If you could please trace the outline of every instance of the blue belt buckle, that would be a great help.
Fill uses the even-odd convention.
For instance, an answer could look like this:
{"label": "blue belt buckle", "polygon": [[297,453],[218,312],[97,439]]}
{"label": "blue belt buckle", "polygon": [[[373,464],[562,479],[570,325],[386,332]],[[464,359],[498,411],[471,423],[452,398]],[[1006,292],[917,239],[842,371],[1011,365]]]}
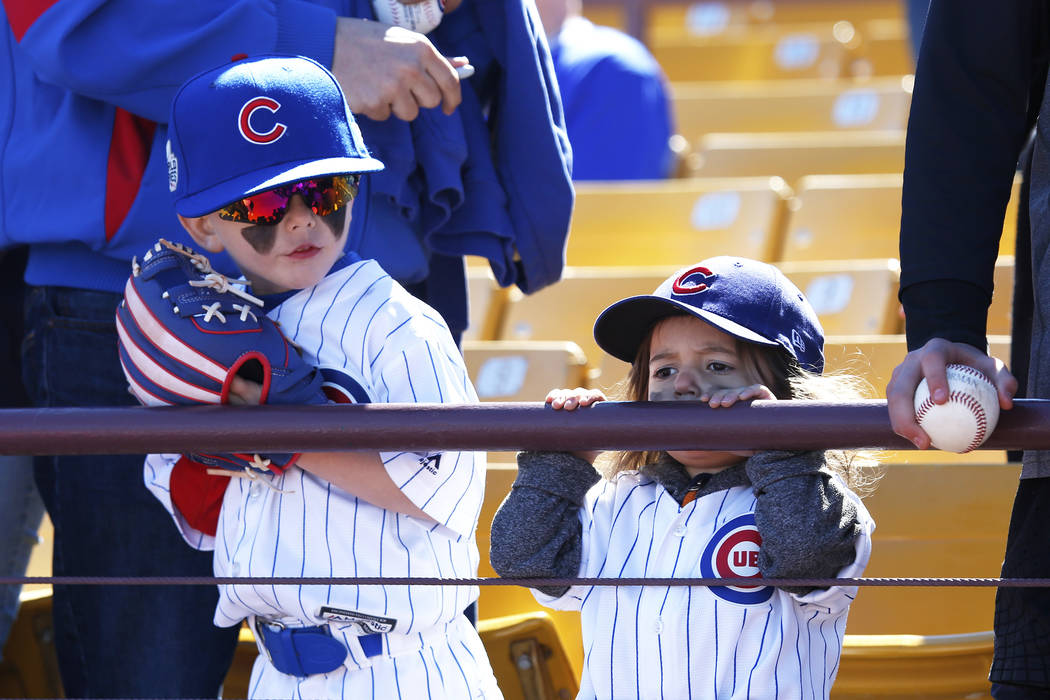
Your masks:
{"label": "blue belt buckle", "polygon": [[342,666],[348,652],[343,643],[333,638],[327,626],[321,626],[298,628],[289,628],[277,622],[265,620],[257,617],[255,621],[255,630],[261,646],[269,661],[279,672],[301,678],[313,675],[331,672]]}

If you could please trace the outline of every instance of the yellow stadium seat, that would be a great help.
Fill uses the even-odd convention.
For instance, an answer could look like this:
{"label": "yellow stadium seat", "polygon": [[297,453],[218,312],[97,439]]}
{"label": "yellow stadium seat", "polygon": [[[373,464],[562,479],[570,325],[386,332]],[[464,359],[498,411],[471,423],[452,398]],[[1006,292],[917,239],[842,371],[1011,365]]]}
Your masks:
{"label": "yellow stadium seat", "polygon": [[587,362],[584,354],[575,343],[564,341],[497,341],[463,341],[463,353],[468,372],[482,401],[510,402],[515,401],[543,401],[549,390],[556,387],[573,387],[587,385]]}
{"label": "yellow stadium seat", "polygon": [[[48,587],[22,591],[19,613],[10,631],[9,637],[3,651],[3,659],[0,663],[0,696],[7,698],[48,697],[53,698],[63,697],[62,687],[54,645],[54,634],[51,612],[51,591]],[[34,573],[29,575],[50,575],[49,566],[46,574]]]}
{"label": "yellow stadium seat", "polygon": [[[573,670],[574,677],[579,679],[583,666],[583,650],[579,612],[547,610],[538,603],[528,589],[521,587],[504,587],[482,586],[478,603],[479,624],[489,620],[544,611],[556,628],[565,654]],[[479,577],[493,577],[497,576],[489,563],[490,537],[491,522],[497,509],[509,492],[517,473],[513,453],[506,453],[503,463],[491,458],[486,475],[485,493],[477,531],[477,541],[481,559],[479,567]],[[504,677],[497,672],[497,676],[504,686]]]}
{"label": "yellow stadium seat", "polygon": [[[800,178],[794,186],[795,196],[790,203],[779,260],[834,260],[898,256],[903,176],[899,173],[873,174],[810,175]],[[1014,251],[1020,177],[1014,182],[1004,221],[1000,247],[1000,255],[1013,255]]]}
{"label": "yellow stadium seat", "polygon": [[892,77],[868,81],[840,81],[806,80],[751,82],[684,82],[671,85],[676,131],[692,145],[707,133],[794,132],[876,130],[901,132],[906,128],[911,96],[912,80]]}
{"label": "yellow stadium seat", "polygon": [[[824,0],[781,2],[765,0],[751,0],[747,2],[725,2],[700,0],[696,2],[650,3],[647,15],[647,36],[650,41],[688,37],[709,37],[768,27],[786,27],[802,24],[849,22],[857,26],[869,20],[885,19],[903,22],[902,4],[897,0]],[[584,1],[584,12],[588,13],[588,2]]]}
{"label": "yellow stadium seat", "polygon": [[634,267],[566,267],[561,281],[532,295],[524,296],[515,289],[507,306],[500,337],[510,340],[552,341],[558,339],[573,341],[582,349],[590,364],[594,365],[603,353],[594,341],[592,329],[598,314],[611,303],[627,296],[650,293],[679,267],[674,266]]}
{"label": "yellow stadium seat", "polygon": [[832,131],[826,132],[772,133],[741,134],[737,133],[708,134],[701,138],[697,151],[688,157],[687,172],[693,177],[734,177],[779,176],[792,186],[805,175],[824,174],[850,174],[899,173],[903,171],[905,138],[903,132],[863,131],[849,132]]}
{"label": "yellow stadium seat", "polygon": [[467,276],[469,307],[468,328],[463,334],[463,340],[495,340],[497,336],[509,291],[498,286],[489,267],[485,265],[467,265]]}
{"label": "yellow stadium seat", "polygon": [[845,74],[856,77],[913,75],[915,67],[908,27],[900,20],[868,20],[859,26],[858,41],[851,45],[846,60]]}
{"label": "yellow stadium seat", "polygon": [[991,700],[990,684],[986,677],[992,660],[993,634],[990,630],[956,635],[845,635],[843,650],[838,675],[830,696],[834,700],[870,700],[874,698],[921,698],[928,700]]}
{"label": "yellow stadium seat", "polygon": [[1000,241],[999,254],[1013,256],[1016,251],[1016,244],[1017,222],[1022,177],[1018,174],[1014,179],[1010,196],[1004,217],[1003,229]]}
{"label": "yellow stadium seat", "polygon": [[732,254],[770,261],[780,248],[780,231],[790,190],[776,177],[722,179],[683,179],[653,182],[577,183],[576,201],[567,248],[567,264],[573,266],[630,265],[657,265],[676,266],[715,255]]}
{"label": "yellow stadium seat", "polygon": [[[993,335],[1010,335],[1012,328],[1012,306],[1015,262],[1015,256],[999,256],[997,261],[993,280],[994,284],[994,291],[988,314],[988,320],[987,333]],[[1008,361],[1008,357],[1003,357],[1004,361]]]}
{"label": "yellow stadium seat", "polygon": [[[968,699],[981,700],[990,698],[987,675],[992,655],[992,630],[995,589],[991,587],[906,587],[862,587],[850,611],[839,673],[831,697],[837,700],[880,698]],[[945,578],[998,577],[1000,572],[1009,518],[1020,469],[1018,465],[997,463],[940,463],[918,464],[887,463],[877,490],[864,500],[876,522],[871,559],[865,577]]]}
{"label": "yellow stadium seat", "polygon": [[649,42],[650,50],[671,82],[688,81],[759,81],[810,78],[835,79],[843,76],[850,43],[855,37],[851,27],[844,37],[832,24],[794,26],[790,31],[760,31],[740,36],[716,36],[699,40],[692,37],[659,39]]}
{"label": "yellow stadium seat", "polygon": [[896,258],[899,254],[899,233],[901,210],[902,175],[898,173],[882,174],[828,175],[812,175],[801,178],[797,183],[795,199],[789,204],[789,211],[780,259],[784,261],[825,260],[845,260],[853,258]]}
{"label": "yellow stadium seat", "polygon": [[897,258],[883,258],[839,261],[805,261],[776,263],[778,267],[804,292],[817,313],[826,335],[877,334],[895,334],[903,331],[897,297],[900,270]]}
{"label": "yellow stadium seat", "polygon": [[582,15],[596,25],[611,27],[626,31],[627,27],[627,19],[625,10],[620,2],[597,3],[585,0],[582,4]]}
{"label": "yellow stadium seat", "polygon": [[[923,464],[887,463],[877,489],[864,500],[876,523],[870,563],[865,572],[866,577],[999,577],[1013,498],[1017,488],[1020,464],[980,462],[949,462],[942,460]],[[851,609],[847,630],[850,634],[902,634],[935,635],[977,632],[991,629],[995,587],[863,587]]]}
{"label": "yellow stadium seat", "polygon": [[[885,398],[884,391],[893,369],[903,359],[907,352],[905,335],[858,335],[836,336],[828,335],[825,342],[826,370],[841,370],[860,375],[872,384],[875,392],[873,398]],[[1001,358],[1009,357],[1009,336],[990,336],[989,341],[991,353]]]}
{"label": "yellow stadium seat", "polygon": [[505,700],[538,700],[575,697],[579,689],[578,677],[570,664],[557,629],[547,611],[535,611],[496,618],[489,618],[479,621],[478,630]]}

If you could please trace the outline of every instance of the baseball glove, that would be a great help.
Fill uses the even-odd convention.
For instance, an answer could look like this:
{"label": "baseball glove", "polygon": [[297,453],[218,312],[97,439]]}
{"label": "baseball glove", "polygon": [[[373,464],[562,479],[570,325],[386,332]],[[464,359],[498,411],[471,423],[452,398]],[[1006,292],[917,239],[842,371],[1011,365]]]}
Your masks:
{"label": "baseball glove", "polygon": [[[228,404],[231,381],[235,375],[260,383],[263,404],[325,404],[319,371],[304,361],[295,346],[286,339],[276,324],[264,314],[263,301],[242,290],[236,282],[213,270],[206,257],[182,245],[160,239],[141,259],[132,261],[132,271],[116,314],[120,360],[132,394],[145,406]],[[193,455],[193,459],[208,465],[232,469],[250,468],[280,472],[293,464],[298,455],[257,455],[239,454]]]}

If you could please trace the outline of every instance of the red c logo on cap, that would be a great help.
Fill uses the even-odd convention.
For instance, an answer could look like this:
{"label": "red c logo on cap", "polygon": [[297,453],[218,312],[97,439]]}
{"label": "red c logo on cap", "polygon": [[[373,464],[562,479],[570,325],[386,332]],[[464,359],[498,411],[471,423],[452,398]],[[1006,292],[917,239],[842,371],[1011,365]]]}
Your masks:
{"label": "red c logo on cap", "polygon": [[704,282],[693,283],[686,280],[695,275],[701,275],[706,279],[714,277],[714,273],[707,268],[702,266],[697,266],[686,271],[675,280],[672,286],[672,291],[678,295],[684,295],[700,293],[708,289],[708,285]]}
{"label": "red c logo on cap", "polygon": [[239,115],[238,124],[241,135],[250,142],[258,144],[269,144],[279,139],[288,128],[283,124],[277,121],[268,132],[258,132],[251,125],[252,115],[261,108],[274,113],[282,106],[277,101],[267,97],[260,96],[248,101],[242,108]]}

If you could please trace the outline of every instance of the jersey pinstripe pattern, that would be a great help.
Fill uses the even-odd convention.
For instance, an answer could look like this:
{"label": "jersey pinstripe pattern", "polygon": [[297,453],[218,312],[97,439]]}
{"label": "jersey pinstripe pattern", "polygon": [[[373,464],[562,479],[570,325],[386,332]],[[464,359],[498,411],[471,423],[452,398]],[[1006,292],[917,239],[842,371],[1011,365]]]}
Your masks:
{"label": "jersey pinstripe pattern", "polygon": [[[215,549],[214,565],[216,576],[370,577],[375,576],[476,577],[479,556],[474,536],[484,492],[485,453],[451,452],[436,453],[393,452],[380,455],[390,477],[415,504],[435,520],[437,524],[378,508],[295,466],[271,481],[273,489],[248,479],[233,479],[227,488],[215,538],[191,529],[176,511],[172,513],[186,541],[200,549]],[[314,287],[293,295],[269,313],[288,337],[302,348],[306,360],[319,367],[342,401],[468,403],[478,400],[459,352],[439,315],[407,292],[374,262],[366,259],[336,270]],[[214,623],[227,627],[253,615],[295,626],[331,623],[334,610],[376,619],[392,626],[400,645],[435,629],[448,629],[454,643],[468,643],[477,633],[460,629],[461,611],[479,595],[475,587],[341,586],[282,586],[222,585]],[[166,487],[174,455],[149,455],[145,468],[146,485],[172,511]],[[344,630],[350,653],[345,666],[350,670],[372,666],[353,642],[360,625],[340,619],[332,633]],[[415,653],[423,664],[416,671],[448,675],[448,667],[436,667],[425,649],[394,660],[406,668]],[[451,653],[463,664],[461,650],[439,652],[451,663]],[[378,697],[397,697],[396,688],[388,687]],[[491,677],[487,657],[479,662]],[[499,697],[493,683],[490,694],[477,697]],[[468,640],[457,639],[457,631],[464,631]],[[268,676],[281,676],[270,668]]]}
{"label": "jersey pinstripe pattern", "polygon": [[[766,585],[746,588],[666,586],[662,587],[574,587],[557,599],[533,591],[538,601],[553,608],[580,610],[585,654],[579,698],[658,698],[703,697],[725,699],[775,698],[781,700],[827,698],[837,671],[849,605],[856,594],[856,587],[836,587],[799,596]],[[740,486],[708,494],[681,508],[660,484],[633,471],[593,486],[579,515],[583,526],[583,555],[580,577],[671,577],[750,576],[758,572],[748,554],[757,550],[757,530],[754,526],[755,497],[750,487]],[[838,574],[843,577],[861,576],[870,554],[870,534],[875,525],[860,500],[847,491],[858,507],[863,533],[856,538],[856,560]]]}

